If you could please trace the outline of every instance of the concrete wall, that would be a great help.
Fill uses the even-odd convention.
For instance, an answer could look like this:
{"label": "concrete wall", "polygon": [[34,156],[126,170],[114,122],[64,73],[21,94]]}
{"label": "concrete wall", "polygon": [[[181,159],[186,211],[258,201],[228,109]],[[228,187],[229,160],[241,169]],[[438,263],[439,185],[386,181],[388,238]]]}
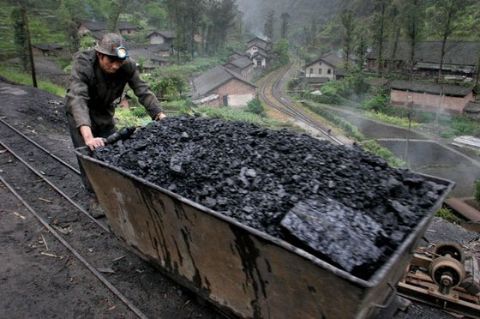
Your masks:
{"label": "concrete wall", "polygon": [[426,93],[410,92],[403,91],[392,89],[391,92],[391,100],[392,104],[401,105],[405,105],[410,102],[417,106],[423,107],[427,109],[433,110],[441,108],[447,111],[457,113],[461,113],[469,101],[474,101],[473,92],[464,97],[460,97],[444,96],[443,98],[439,95],[435,95]]}
{"label": "concrete wall", "polygon": [[328,78],[331,80],[335,80],[335,69],[331,66],[321,61],[318,62],[313,64],[307,67],[306,66],[305,75],[307,77],[323,77]]}

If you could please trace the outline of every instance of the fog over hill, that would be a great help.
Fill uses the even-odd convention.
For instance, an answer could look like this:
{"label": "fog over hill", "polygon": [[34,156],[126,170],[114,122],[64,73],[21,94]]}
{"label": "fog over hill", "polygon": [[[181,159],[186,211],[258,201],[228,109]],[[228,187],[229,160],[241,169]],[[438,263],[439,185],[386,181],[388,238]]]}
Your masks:
{"label": "fog over hill", "polygon": [[277,30],[280,24],[280,16],[284,11],[291,15],[290,23],[294,30],[300,31],[304,25],[310,25],[312,19],[316,19],[320,25],[321,24],[336,15],[342,10],[347,7],[357,12],[358,15],[368,14],[371,8],[372,0],[278,0],[237,0],[239,9],[244,13],[244,20],[247,30],[257,35],[262,35],[267,14],[272,10],[275,11]]}

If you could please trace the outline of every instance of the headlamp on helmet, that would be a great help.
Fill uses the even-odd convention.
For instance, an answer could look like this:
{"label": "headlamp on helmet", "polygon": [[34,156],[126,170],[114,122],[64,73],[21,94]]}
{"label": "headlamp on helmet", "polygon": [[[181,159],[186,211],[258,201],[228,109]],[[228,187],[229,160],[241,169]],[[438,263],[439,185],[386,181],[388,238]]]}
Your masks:
{"label": "headlamp on helmet", "polygon": [[128,53],[127,49],[123,46],[120,46],[115,49],[116,57],[119,59],[123,60],[127,58],[128,57]]}

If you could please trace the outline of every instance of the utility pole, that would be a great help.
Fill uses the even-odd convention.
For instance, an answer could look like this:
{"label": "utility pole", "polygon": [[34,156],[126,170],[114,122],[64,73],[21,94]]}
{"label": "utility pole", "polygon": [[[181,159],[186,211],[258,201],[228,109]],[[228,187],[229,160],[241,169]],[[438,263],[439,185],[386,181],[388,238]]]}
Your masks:
{"label": "utility pole", "polygon": [[25,26],[27,42],[27,48],[30,62],[32,79],[32,83],[35,88],[37,88],[38,87],[36,77],[35,67],[32,48],[31,41],[31,37],[29,27],[28,20],[25,7],[21,5],[20,9],[23,22]]}

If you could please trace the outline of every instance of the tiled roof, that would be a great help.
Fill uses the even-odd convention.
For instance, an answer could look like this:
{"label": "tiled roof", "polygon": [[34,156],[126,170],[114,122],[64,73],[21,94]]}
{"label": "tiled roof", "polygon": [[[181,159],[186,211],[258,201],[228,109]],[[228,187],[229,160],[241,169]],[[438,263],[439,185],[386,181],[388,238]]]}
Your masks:
{"label": "tiled roof", "polygon": [[151,38],[149,37],[156,35],[160,35],[165,38],[169,39],[173,39],[177,36],[176,35],[174,31],[151,31],[147,36],[147,38]]}
{"label": "tiled roof", "polygon": [[236,79],[249,85],[256,87],[253,84],[241,78],[241,76],[222,66],[216,66],[200,75],[192,80],[193,92],[193,99],[198,99],[206,95],[215,89],[233,79]]}
{"label": "tiled roof", "polygon": [[235,59],[225,64],[226,65],[230,64],[237,68],[241,69],[242,70],[247,67],[251,65],[253,65],[253,63],[249,58],[245,56],[241,56],[241,57]]}
{"label": "tiled roof", "polygon": [[[444,59],[444,63],[446,64],[475,66],[478,60],[478,55],[480,51],[480,42],[456,41],[448,41],[446,44],[446,51]],[[423,42],[419,42],[415,50],[415,62],[427,64],[429,63],[440,64],[441,49],[442,41],[425,41]],[[398,43],[398,44],[394,60],[405,61],[410,61],[410,45],[406,42],[403,41]],[[391,60],[393,45],[387,45],[384,54],[384,58],[387,60]],[[367,58],[372,59],[377,59],[377,51],[374,50],[368,54]]]}
{"label": "tiled roof", "polygon": [[472,88],[466,88],[461,86],[451,85],[436,84],[432,83],[416,82],[400,80],[392,81],[391,88],[394,89],[404,91],[408,91],[420,93],[428,93],[432,94],[439,95],[443,94],[449,96],[463,97],[467,95],[472,92]]}

